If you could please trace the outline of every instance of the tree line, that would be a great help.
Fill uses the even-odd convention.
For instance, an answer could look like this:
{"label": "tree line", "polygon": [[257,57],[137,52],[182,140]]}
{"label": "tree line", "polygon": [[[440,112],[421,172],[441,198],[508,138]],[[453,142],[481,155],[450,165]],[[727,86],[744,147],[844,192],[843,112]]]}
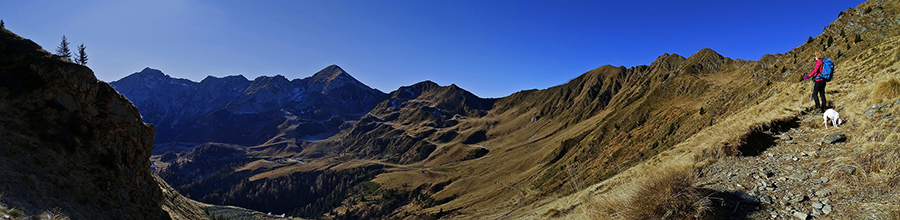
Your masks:
{"label": "tree line", "polygon": [[74,58],[71,51],[69,48],[69,43],[65,35],[63,35],[62,40],[60,44],[56,50],[56,55],[81,65],[86,65],[88,58],[86,51],[85,53],[86,48],[83,43],[77,47],[77,53]]}
{"label": "tree line", "polygon": [[[77,53],[74,57],[69,47],[69,43],[65,35],[63,35],[62,40],[59,46],[57,47],[55,55],[62,57],[69,61],[74,62],[81,65],[86,65],[88,58],[86,51],[85,53],[86,48],[83,43],[77,47]],[[0,19],[0,29],[5,29],[5,23]]]}
{"label": "tree line", "polygon": [[[65,35],[63,35],[62,40],[59,46],[57,47],[55,55],[62,57],[69,61],[74,62],[81,65],[86,65],[88,58],[86,51],[85,53],[86,48],[83,43],[77,47],[77,53],[74,57],[69,47],[69,43]],[[5,23],[0,19],[0,29],[5,29]]]}

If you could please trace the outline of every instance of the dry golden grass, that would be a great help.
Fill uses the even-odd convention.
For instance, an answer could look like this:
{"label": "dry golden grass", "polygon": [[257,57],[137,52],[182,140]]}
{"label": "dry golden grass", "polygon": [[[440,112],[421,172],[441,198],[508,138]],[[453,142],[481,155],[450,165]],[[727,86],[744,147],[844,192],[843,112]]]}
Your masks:
{"label": "dry golden grass", "polygon": [[870,97],[877,99],[894,99],[900,96],[900,81],[896,78],[889,78],[891,79],[884,80],[877,83],[874,87],[871,92]]}
{"label": "dry golden grass", "polygon": [[56,220],[69,220],[69,217],[65,214],[59,208],[56,208],[49,210],[42,213],[43,214],[37,215],[40,217],[37,219]]}
{"label": "dry golden grass", "polygon": [[[895,59],[899,50],[893,46],[900,40],[896,36],[885,40],[885,43],[866,51],[851,62],[845,62],[841,68],[847,75],[846,79],[830,84],[829,88],[836,91],[830,100],[834,100],[835,105],[845,107],[840,113],[846,124],[838,131],[848,136],[850,140],[839,149],[840,153],[831,160],[825,171],[837,188],[842,188],[831,198],[841,198],[851,201],[867,200],[846,208],[837,216],[831,216],[835,219],[900,219],[900,209],[897,205],[898,191],[900,187],[900,138],[900,130],[891,114],[900,111],[900,103],[896,102],[900,95],[900,81],[895,77],[900,66],[898,62],[891,62],[884,65],[866,65],[870,63],[887,62]],[[873,105],[884,105],[871,118],[862,114]],[[895,56],[888,61],[889,55]]]}
{"label": "dry golden grass", "polygon": [[[69,220],[70,218],[59,208],[54,208],[33,216],[29,216],[24,212],[20,210],[13,208],[7,208],[5,204],[0,204],[0,216],[2,216],[2,219],[21,220],[31,219],[36,220]],[[4,193],[0,193],[0,198],[1,200]]]}
{"label": "dry golden grass", "polygon": [[588,210],[592,213],[591,217],[595,219],[702,219],[704,215],[710,208],[710,200],[699,192],[698,188],[694,186],[697,176],[693,169],[686,168],[663,168],[652,174],[646,175],[647,179],[639,183],[636,187],[623,188],[596,198],[594,210]]}
{"label": "dry golden grass", "polygon": [[856,157],[856,163],[860,165],[866,173],[877,173],[894,170],[898,167],[900,167],[900,148],[894,145],[890,145],[879,142],[870,142],[863,145],[860,153]]}
{"label": "dry golden grass", "polygon": [[713,146],[702,150],[702,153],[696,156],[695,160],[704,164],[710,163],[727,156],[735,156],[740,154],[739,144],[732,141],[718,141]]}
{"label": "dry golden grass", "polygon": [[[840,131],[852,138],[843,148],[847,150],[847,154],[832,159],[832,165],[823,170],[840,186],[849,190],[845,192],[837,192],[836,198],[858,194],[888,195],[897,192],[897,184],[900,180],[900,167],[897,148],[900,138],[900,131],[896,125],[887,120],[874,120],[861,115],[872,104],[887,104],[882,113],[896,112],[900,111],[895,103],[897,96],[893,91],[895,79],[886,77],[895,74],[900,65],[866,65],[867,60],[877,60],[879,56],[886,53],[895,54],[896,48],[889,46],[877,52],[873,52],[868,56],[860,56],[860,60],[853,62],[845,62],[839,67],[842,74],[839,79],[828,85],[829,97],[837,106],[844,106],[841,116],[846,120],[846,127],[842,126]],[[693,155],[694,165],[702,167],[722,157],[737,155],[748,133],[762,125],[795,116],[798,110],[799,94],[790,91],[799,91],[802,84],[796,83],[780,82],[777,86],[779,90],[756,106],[749,106],[741,112],[720,120],[714,125],[697,134],[675,147],[667,157],[665,153],[656,160],[650,160],[632,169],[650,170],[668,166],[683,166],[690,165],[678,161],[678,152],[688,152],[684,155]],[[590,207],[598,207],[592,217],[596,219],[642,219],[629,214],[631,204],[622,199],[632,197],[635,191],[649,184],[643,182],[654,179],[645,177],[644,171],[626,172],[621,178],[629,178],[638,180],[616,179],[602,183],[594,189],[596,199],[585,201]],[[875,202],[862,206],[847,207],[846,215],[832,216],[836,219],[854,219],[861,216],[878,216],[896,219],[899,212],[895,201],[890,201],[894,203]],[[886,42],[898,42],[898,37],[886,39]],[[844,165],[854,169],[834,169]],[[738,117],[742,115],[754,115],[754,117]],[[808,95],[808,87],[802,95]],[[857,149],[860,153],[852,153]],[[876,86],[873,82],[880,82]],[[865,142],[869,140],[877,143]]]}

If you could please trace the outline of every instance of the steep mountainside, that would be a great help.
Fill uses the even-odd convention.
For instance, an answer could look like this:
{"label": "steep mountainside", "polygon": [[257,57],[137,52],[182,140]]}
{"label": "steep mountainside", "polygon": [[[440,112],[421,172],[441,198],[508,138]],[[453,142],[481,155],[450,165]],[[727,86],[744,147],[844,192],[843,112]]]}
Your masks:
{"label": "steep mountainside", "polygon": [[110,84],[136,104],[148,123],[156,125],[157,130],[155,155],[184,146],[190,148],[199,143],[216,142],[236,144],[249,146],[261,144],[280,134],[282,139],[314,140],[333,135],[344,121],[357,119],[385,98],[385,94],[361,83],[337,66],[332,65],[307,78],[291,80],[279,75],[272,77],[262,76],[250,81],[240,75],[220,78],[210,76],[198,83],[183,79],[174,79],[157,70],[147,68]]}
{"label": "steep mountainside", "polygon": [[[676,205],[683,209],[702,203],[653,190],[678,190],[684,197],[692,189],[706,197],[706,215],[738,219],[897,219],[900,209],[896,204],[897,177],[897,136],[886,135],[900,127],[888,122],[895,119],[888,113],[900,103],[899,63],[900,1],[867,1],[853,8],[837,13],[839,17],[818,36],[808,39],[806,43],[784,54],[765,55],[758,61],[747,61],[733,73],[736,77],[726,80],[730,87],[709,87],[719,92],[697,99],[704,102],[750,99],[749,103],[732,102],[723,115],[719,109],[701,105],[697,114],[719,114],[710,123],[692,136],[614,176],[561,199],[548,199],[514,211],[510,216],[528,219],[542,219],[552,217],[610,219],[660,218],[665,215],[693,218],[698,216],[667,208]],[[829,105],[839,111],[846,124],[840,128],[823,129],[821,113],[810,111],[810,83],[800,83],[801,74],[809,73],[813,65],[813,56],[816,51],[824,51],[826,57],[835,61],[835,77],[826,88]],[[846,137],[829,141],[826,136]]]}
{"label": "steep mountainside", "polygon": [[[555,218],[625,219],[744,218],[788,217],[809,214],[822,219],[823,209],[818,214],[809,207],[843,204],[843,208],[823,218],[854,219],[864,216],[898,216],[893,194],[866,195],[868,188],[882,193],[897,191],[896,147],[897,136],[888,134],[897,130],[892,113],[900,90],[899,77],[900,1],[869,1],[842,12],[824,32],[785,54],[764,55],[758,62],[728,58],[706,48],[688,57],[664,53],[649,65],[633,67],[602,66],[561,85],[542,90],[523,91],[498,99],[481,99],[453,85],[443,87],[428,81],[400,88],[354,123],[343,124],[337,134],[324,140],[291,144],[299,148],[287,152],[289,144],[273,141],[250,147],[210,145],[193,151],[173,161],[163,174],[186,173],[179,177],[187,180],[174,188],[210,202],[273,209],[307,217],[350,218],[550,219]],[[799,101],[810,92],[798,79],[811,68],[814,52],[823,50],[837,64],[836,77],[828,86],[829,101],[851,122],[843,131],[855,136],[845,145],[812,145],[813,135],[831,134],[826,131],[810,131],[811,115]],[[811,183],[784,182],[802,170],[838,181]],[[824,158],[798,156],[787,160],[805,162],[787,165],[773,164],[772,155],[795,154],[828,156]],[[797,146],[776,143],[775,135],[798,135]],[[733,164],[743,162],[764,163],[766,170],[752,170]],[[771,178],[762,188],[747,185],[753,176]],[[853,145],[861,150],[842,150],[847,156],[821,150]],[[822,189],[833,190],[832,201],[810,192]],[[216,166],[203,165],[222,158],[229,162]],[[194,167],[206,167],[197,175],[187,174]],[[703,185],[693,183],[700,175]],[[696,202],[688,198],[701,194]]]}
{"label": "steep mountainside", "polygon": [[160,203],[164,197],[151,173],[149,159],[154,133],[153,126],[143,123],[137,109],[106,83],[97,80],[90,69],[64,60],[45,51],[39,46],[4,29],[0,33],[0,113],[0,169],[3,177],[0,184],[3,202],[31,214],[56,208],[73,219],[170,219],[169,214],[161,208]]}
{"label": "steep mountainside", "polygon": [[[351,127],[346,135],[341,137],[342,145],[347,147],[342,150],[352,158],[383,159],[392,163],[406,164],[419,161],[429,156],[436,149],[436,144],[450,142],[459,137],[459,130],[455,129],[461,120],[484,117],[493,105],[494,100],[480,98],[469,92],[454,85],[443,87],[431,81],[426,81],[409,86],[400,88],[390,94],[391,98],[381,103],[374,109]],[[486,138],[483,131],[466,131],[463,142],[473,144]]]}
{"label": "steep mountainside", "polygon": [[[449,142],[455,139],[468,138],[472,132],[466,131],[461,136],[454,131],[446,129],[469,117],[483,117],[494,101],[480,98],[454,85],[442,86],[426,81],[391,92],[390,98],[380,103],[369,113],[334,137],[322,141],[295,143],[302,151],[279,151],[287,146],[281,143],[272,142],[257,146],[248,147],[220,144],[205,144],[177,157],[171,156],[160,159],[167,165],[159,174],[181,192],[203,202],[232,205],[279,213],[285,212],[306,217],[318,217],[337,207],[355,191],[357,186],[383,172],[385,167],[379,163],[345,164],[333,167],[342,161],[359,159],[375,161],[381,160],[393,163],[409,164],[421,161],[433,153],[437,142]],[[456,155],[448,158],[457,161],[476,158],[473,156]],[[469,151],[482,155],[487,152],[482,148],[464,147]],[[468,141],[474,142],[484,139],[484,131],[480,131],[480,137]],[[447,130],[437,134],[436,130]]]}

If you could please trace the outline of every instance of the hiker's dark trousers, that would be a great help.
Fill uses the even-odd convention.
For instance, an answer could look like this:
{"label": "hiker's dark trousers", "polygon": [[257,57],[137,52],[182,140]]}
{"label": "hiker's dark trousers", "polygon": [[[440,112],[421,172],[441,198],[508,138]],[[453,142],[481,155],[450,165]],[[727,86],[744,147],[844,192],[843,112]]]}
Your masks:
{"label": "hiker's dark trousers", "polygon": [[[826,81],[816,81],[815,80],[814,85],[812,92],[812,98],[815,102],[815,106],[820,110],[824,111],[826,107],[827,103],[825,96],[825,93]],[[821,103],[820,101],[821,98]]]}

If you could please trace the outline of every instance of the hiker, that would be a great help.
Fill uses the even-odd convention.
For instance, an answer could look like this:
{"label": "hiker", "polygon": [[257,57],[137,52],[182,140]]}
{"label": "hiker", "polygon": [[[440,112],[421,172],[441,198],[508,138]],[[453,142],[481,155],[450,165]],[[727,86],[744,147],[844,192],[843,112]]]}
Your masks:
{"label": "hiker", "polygon": [[827,103],[825,96],[825,88],[827,81],[829,81],[831,77],[831,73],[833,70],[833,65],[832,61],[824,57],[823,52],[817,51],[815,54],[815,58],[816,62],[813,70],[807,75],[802,78],[805,80],[813,77],[814,85],[812,91],[812,98],[815,102],[815,108],[820,110],[816,113],[821,113],[825,111]]}

